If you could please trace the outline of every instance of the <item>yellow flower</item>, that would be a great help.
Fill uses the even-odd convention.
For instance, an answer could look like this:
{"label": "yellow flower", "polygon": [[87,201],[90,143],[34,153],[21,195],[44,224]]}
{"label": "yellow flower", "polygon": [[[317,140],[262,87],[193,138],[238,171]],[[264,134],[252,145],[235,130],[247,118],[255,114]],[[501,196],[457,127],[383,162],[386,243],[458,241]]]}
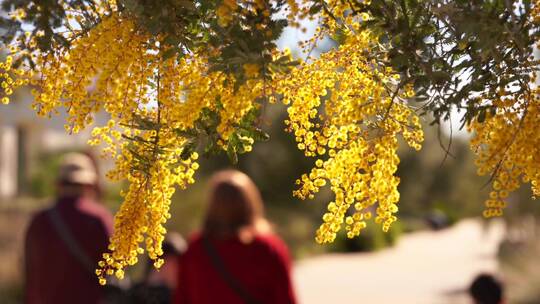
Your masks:
{"label": "yellow flower", "polygon": [[257,78],[259,75],[259,69],[260,71],[259,65],[250,63],[247,63],[243,65],[243,67],[244,71],[247,78]]}

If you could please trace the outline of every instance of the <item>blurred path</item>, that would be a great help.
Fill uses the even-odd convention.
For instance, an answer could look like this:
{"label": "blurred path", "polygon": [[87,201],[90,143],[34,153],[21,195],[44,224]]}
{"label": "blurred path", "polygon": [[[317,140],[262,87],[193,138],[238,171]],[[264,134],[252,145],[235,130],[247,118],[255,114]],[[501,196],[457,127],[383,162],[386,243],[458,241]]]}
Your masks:
{"label": "blurred path", "polygon": [[416,232],[402,236],[395,247],[373,253],[345,254],[331,254],[298,261],[294,271],[294,277],[301,304],[355,303],[366,304],[409,304],[468,303],[466,296],[458,291],[466,289],[475,275],[482,271],[492,272],[497,270],[496,251],[504,232],[503,223],[499,221],[492,221],[488,229],[484,230],[480,220],[464,220],[450,228],[438,232],[430,231]]}

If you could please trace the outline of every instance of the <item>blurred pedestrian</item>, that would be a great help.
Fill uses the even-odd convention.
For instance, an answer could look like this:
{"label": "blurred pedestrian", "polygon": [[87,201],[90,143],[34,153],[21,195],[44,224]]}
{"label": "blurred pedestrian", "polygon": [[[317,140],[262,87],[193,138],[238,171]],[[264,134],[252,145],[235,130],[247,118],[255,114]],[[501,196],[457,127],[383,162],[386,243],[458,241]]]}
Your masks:
{"label": "blurred pedestrian", "polygon": [[239,304],[291,304],[296,303],[290,275],[290,261],[286,245],[271,231],[269,223],[264,218],[262,201],[258,189],[247,175],[237,171],[227,170],[214,175],[210,183],[209,203],[202,231],[191,239],[187,252],[181,259],[179,286],[175,304],[212,304],[216,303]]}
{"label": "blurred pedestrian", "polygon": [[108,240],[112,230],[112,217],[109,211],[97,201],[100,193],[97,170],[94,162],[88,155],[76,153],[70,153],[63,157],[59,170],[57,180],[57,197],[53,207],[38,212],[33,218],[26,233],[25,246],[25,304],[61,304],[65,303],[90,304],[103,303],[105,299],[104,289],[99,284],[94,272],[102,255],[107,249]]}
{"label": "blurred pedestrian", "polygon": [[172,297],[173,291],[178,287],[178,277],[180,258],[185,252],[187,248],[187,244],[180,234],[173,232],[168,232],[162,246],[164,263],[160,269],[156,270],[153,266],[153,261],[148,259],[143,280],[131,288],[128,294],[126,303],[133,304],[167,304],[172,303]]}
{"label": "blurred pedestrian", "polygon": [[501,281],[491,275],[487,274],[479,274],[475,279],[471,285],[469,289],[469,293],[474,301],[475,304],[504,304],[504,287]]}

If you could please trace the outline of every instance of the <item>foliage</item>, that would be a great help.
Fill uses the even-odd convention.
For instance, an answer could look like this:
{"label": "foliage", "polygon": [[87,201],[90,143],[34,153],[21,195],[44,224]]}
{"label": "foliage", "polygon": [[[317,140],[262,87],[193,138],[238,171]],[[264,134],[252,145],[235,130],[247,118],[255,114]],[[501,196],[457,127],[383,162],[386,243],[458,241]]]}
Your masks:
{"label": "foliage", "polygon": [[30,193],[33,197],[42,198],[46,198],[51,197],[55,194],[56,188],[55,190],[56,176],[49,174],[52,172],[58,172],[59,164],[60,166],[61,156],[57,153],[52,154],[47,154],[39,155],[39,166],[35,168],[30,178]]}
{"label": "foliage", "polygon": [[393,225],[392,229],[386,233],[376,227],[368,226],[357,238],[348,238],[343,235],[339,235],[331,245],[331,249],[340,252],[370,252],[380,250],[390,246],[394,246],[402,232],[402,229],[400,225],[401,221]]}
{"label": "foliage", "polygon": [[[430,114],[436,123],[449,118],[454,108],[465,110],[464,123],[477,135],[472,142],[480,174],[492,173],[493,189],[485,215],[500,215],[506,194],[528,181],[537,195],[540,176],[537,125],[539,114],[538,91],[532,87],[538,63],[531,55],[538,40],[539,7],[535,1],[490,1],[402,0],[398,1],[288,0],[157,1],[143,0],[74,0],[52,1],[6,0],[1,6],[11,17],[0,19],[3,43],[10,54],[1,66],[2,103],[8,103],[13,90],[28,83],[34,86],[34,108],[39,115],[50,116],[63,109],[67,112],[66,131],[76,133],[94,123],[93,113],[106,110],[112,118],[107,125],[94,127],[92,145],[104,144],[103,155],[115,159],[116,167],[107,175],[114,180],[128,180],[129,186],[121,193],[125,200],[116,216],[114,236],[97,273],[104,285],[108,274],[123,278],[125,266],[134,265],[145,250],[158,268],[163,263],[161,246],[166,230],[163,226],[170,216],[170,202],[175,189],[193,183],[199,156],[225,152],[234,163],[240,154],[250,152],[254,142],[268,139],[261,129],[266,107],[279,101],[287,106],[286,130],[293,135],[300,150],[316,164],[297,181],[296,197],[311,198],[328,184],[335,197],[329,205],[315,239],[320,243],[332,242],[343,226],[349,238],[357,237],[372,219],[386,231],[396,219],[398,193],[398,140],[419,151],[424,137],[419,115]],[[299,27],[303,18],[318,20],[319,27],[313,38],[301,44],[306,60],[293,60],[288,50],[279,51],[274,43],[287,25]],[[325,36],[340,43],[317,58],[311,57],[311,52]]]}
{"label": "foliage", "polygon": [[510,1],[500,0],[490,1],[402,0],[396,1],[374,0],[372,1],[352,1],[353,12],[357,14],[369,13],[372,17],[367,26],[380,34],[379,38],[388,48],[388,64],[403,75],[402,82],[414,84],[416,95],[416,101],[422,102],[423,111],[431,114],[436,122],[449,119],[452,107],[456,107],[465,110],[464,122],[468,123],[477,116],[484,117],[487,111],[495,111],[494,107],[479,102],[478,96],[482,95],[485,99],[490,100],[497,98],[499,90],[509,85],[517,85],[516,89],[522,92],[527,90],[532,74],[538,67],[538,60],[532,60],[533,46],[538,39],[538,24],[530,18],[533,1]]}

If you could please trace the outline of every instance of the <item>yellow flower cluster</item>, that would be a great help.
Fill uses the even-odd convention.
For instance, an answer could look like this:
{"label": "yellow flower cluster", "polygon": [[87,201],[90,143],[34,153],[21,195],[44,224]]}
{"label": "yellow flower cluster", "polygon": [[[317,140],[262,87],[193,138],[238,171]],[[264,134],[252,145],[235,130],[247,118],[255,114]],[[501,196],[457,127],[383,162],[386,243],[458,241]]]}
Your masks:
{"label": "yellow flower cluster", "polygon": [[146,79],[152,76],[152,60],[155,56],[146,48],[145,43],[147,38],[137,33],[133,22],[115,16],[104,18],[102,22],[86,35],[74,41],[70,49],[62,49],[55,53],[51,53],[38,58],[37,63],[40,77],[37,83],[39,88],[34,92],[35,98],[33,106],[39,115],[48,116],[57,111],[58,107],[63,106],[69,115],[66,124],[66,129],[75,133],[93,123],[93,114],[104,109],[111,114],[113,119],[119,119],[123,122],[130,120],[131,110],[137,108],[139,104],[147,104],[149,100],[149,90]]}
{"label": "yellow flower cluster", "polygon": [[396,219],[395,214],[398,210],[399,194],[397,190],[399,179],[395,175],[399,161],[397,154],[398,135],[402,135],[409,146],[420,150],[423,134],[418,116],[407,106],[406,99],[415,95],[410,87],[400,89],[397,85],[399,76],[390,69],[382,67],[367,57],[377,39],[371,32],[361,29],[353,19],[349,19],[351,28],[359,31],[354,33],[345,28],[346,39],[338,48],[323,54],[317,59],[302,63],[287,76],[279,80],[280,84],[275,86],[284,103],[288,105],[288,131],[294,134],[299,148],[306,156],[318,158],[311,172],[302,176],[297,182],[301,186],[294,194],[301,199],[310,198],[329,182],[336,199],[328,204],[328,210],[323,217],[323,223],[317,231],[316,240],[320,243],[332,242],[344,223],[348,238],[358,236],[375,211],[375,221],[381,224],[385,232]]}
{"label": "yellow flower cluster", "polygon": [[0,95],[2,105],[3,104],[8,104],[10,101],[10,97],[18,87],[29,84],[29,80],[25,77],[27,73],[22,69],[12,69],[13,60],[13,56],[7,56],[5,61],[0,63],[0,84],[1,88],[0,92],[2,92]]}
{"label": "yellow flower cluster", "polygon": [[[474,136],[470,141],[471,148],[476,154],[475,164],[478,168],[477,173],[482,176],[489,174],[491,175],[490,181],[492,188],[488,198],[485,202],[486,207],[483,213],[486,218],[503,215],[503,210],[507,205],[507,199],[512,192],[516,190],[523,184],[530,183],[534,199],[540,195],[540,134],[537,129],[540,124],[540,89],[536,83],[539,74],[532,74],[532,78],[527,92],[516,93],[500,87],[498,100],[481,100],[488,103],[494,108],[494,112],[486,112],[482,119],[476,118],[467,126],[469,132],[473,132]],[[536,1],[531,12],[531,22],[540,23],[540,1]],[[538,64],[533,62],[523,62],[524,67]],[[536,41],[536,48],[540,47],[540,42]]]}
{"label": "yellow flower cluster", "polygon": [[[214,51],[194,52],[180,58],[175,57],[167,59],[161,55],[167,51],[159,42],[137,26],[133,20],[115,11],[114,1],[103,1],[98,11],[101,22],[87,32],[75,28],[65,34],[71,42],[69,49],[58,45],[49,53],[36,52],[31,56],[35,59],[34,78],[25,73],[23,80],[14,80],[9,72],[14,59],[10,57],[0,65],[3,90],[9,96],[15,87],[30,82],[35,86],[33,107],[39,115],[49,117],[61,111],[67,111],[66,129],[74,134],[95,123],[94,117],[97,112],[105,111],[111,116],[107,125],[94,127],[90,144],[103,146],[103,156],[115,159],[115,168],[106,175],[113,180],[128,180],[129,186],[122,194],[124,201],[115,218],[115,229],[110,241],[110,253],[105,253],[96,273],[101,283],[106,284],[106,277],[114,274],[121,279],[125,266],[136,264],[138,255],[146,251],[158,268],[163,262],[160,258],[165,229],[163,225],[170,216],[169,211],[170,199],[176,187],[183,188],[194,181],[194,175],[199,166],[196,152],[182,160],[183,152],[188,141],[179,131],[191,130],[205,108],[218,112],[220,119],[217,129],[223,149],[227,148],[229,138],[246,113],[257,106],[256,100],[263,95],[265,86],[258,76],[260,67],[248,65],[246,69],[252,78],[235,87],[235,76],[211,71],[206,58]],[[254,140],[243,135],[240,140],[245,143],[244,151],[250,151]],[[74,13],[67,18],[75,21],[79,16]]]}
{"label": "yellow flower cluster", "polygon": [[[89,74],[100,72],[93,92],[82,100],[90,103],[92,107],[77,107],[73,114],[99,110],[100,106],[94,100],[100,100],[105,110],[110,113],[113,119],[107,126],[94,129],[92,144],[107,143],[103,151],[116,159],[116,169],[108,173],[108,177],[115,180],[128,179],[130,186],[124,197],[124,202],[116,216],[114,234],[111,239],[110,254],[105,254],[98,273],[101,284],[106,282],[105,275],[115,274],[122,278],[124,267],[137,263],[137,255],[144,252],[140,246],[143,242],[150,258],[156,260],[155,266],[160,267],[161,244],[165,230],[162,224],[170,217],[169,210],[170,199],[176,186],[183,188],[194,181],[193,175],[198,167],[195,154],[185,161],[179,161],[186,141],[176,130],[187,130],[193,127],[203,108],[218,109],[215,100],[219,101],[220,123],[217,130],[222,139],[221,143],[224,148],[234,127],[254,105],[254,100],[262,94],[262,86],[259,80],[250,80],[234,90],[234,77],[215,72],[211,74],[203,57],[195,55],[177,59],[162,60],[158,49],[148,51],[145,38],[132,29],[129,20],[111,20],[109,25],[103,21],[103,32],[96,29],[95,38],[93,32],[88,36],[92,39],[106,40],[101,51],[93,40],[95,53],[103,52],[115,42],[119,51],[106,61],[101,58],[95,58],[96,62],[89,65],[102,67],[95,71],[85,71]],[[89,122],[79,118],[71,122],[82,124]],[[72,97],[70,107],[78,105]],[[110,41],[104,36],[113,35]],[[69,59],[79,58],[70,54]]]}
{"label": "yellow flower cluster", "polygon": [[469,130],[474,132],[475,136],[471,141],[471,147],[476,154],[475,163],[478,167],[478,175],[491,174],[492,186],[493,190],[486,202],[485,217],[500,216],[510,193],[518,189],[522,183],[530,183],[534,196],[540,196],[540,134],[537,129],[540,124],[540,89],[534,89],[529,95],[516,97],[504,92],[499,100],[492,101],[497,110],[494,116],[488,113],[484,121],[480,123],[477,118],[469,126]]}
{"label": "yellow flower cluster", "polygon": [[[161,246],[166,232],[164,224],[171,217],[169,210],[172,196],[175,191],[175,185],[183,188],[194,182],[194,174],[199,166],[195,161],[199,156],[195,153],[187,160],[180,160],[181,148],[165,153],[158,153],[156,149],[160,149],[163,142],[150,147],[147,142],[131,143],[131,148],[122,150],[122,155],[117,158],[117,168],[109,173],[110,178],[127,178],[129,185],[128,191],[122,194],[124,198],[124,202],[116,215],[113,235],[110,241],[109,249],[112,253],[105,253],[96,273],[101,284],[106,284],[106,275],[115,275],[122,280],[125,267],[137,263],[139,254],[145,252],[140,245],[144,243],[148,256],[155,261],[154,265],[157,269],[164,263],[160,257],[163,253]],[[174,135],[168,134],[164,128],[156,134],[149,133],[151,138],[158,141],[172,141],[176,140]]]}

